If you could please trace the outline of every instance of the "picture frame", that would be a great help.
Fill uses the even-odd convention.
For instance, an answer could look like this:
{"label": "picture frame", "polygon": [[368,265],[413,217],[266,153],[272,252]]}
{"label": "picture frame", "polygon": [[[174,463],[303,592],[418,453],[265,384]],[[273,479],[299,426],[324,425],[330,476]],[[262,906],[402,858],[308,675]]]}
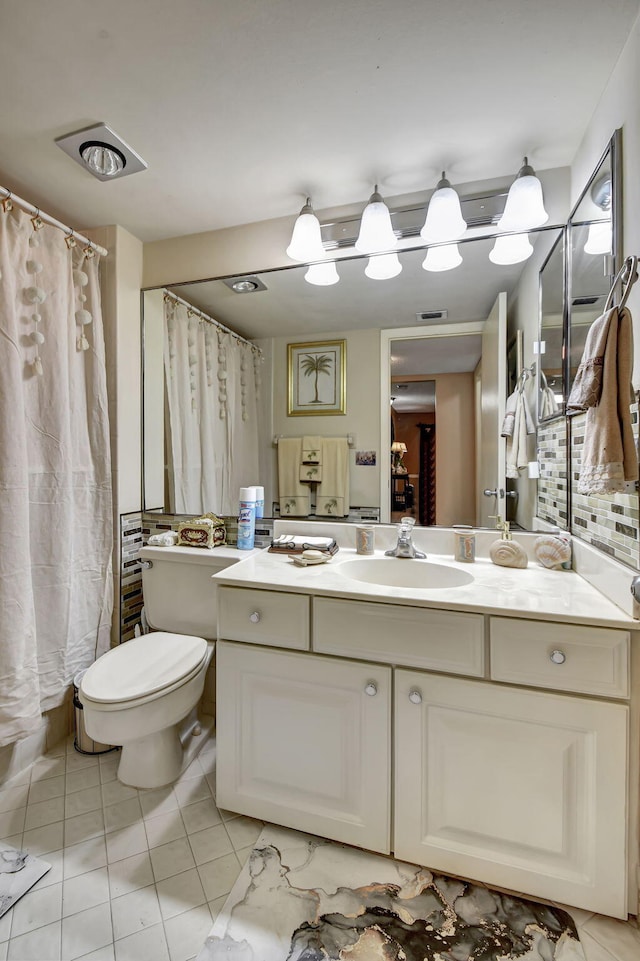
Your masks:
{"label": "picture frame", "polygon": [[346,413],[346,340],[335,340],[322,342],[288,343],[288,416],[339,415]]}

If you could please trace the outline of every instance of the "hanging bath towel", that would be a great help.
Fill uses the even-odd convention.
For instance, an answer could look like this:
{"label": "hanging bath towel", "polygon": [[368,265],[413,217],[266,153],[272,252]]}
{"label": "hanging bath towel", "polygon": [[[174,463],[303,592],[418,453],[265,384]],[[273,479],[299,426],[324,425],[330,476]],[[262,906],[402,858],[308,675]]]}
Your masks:
{"label": "hanging bath towel", "polygon": [[323,438],[322,443],[322,462],[323,478],[318,487],[316,498],[316,515],[345,517],[349,512],[349,449],[347,437],[337,438]]}
{"label": "hanging bath towel", "polygon": [[289,516],[308,516],[310,509],[310,499],[309,488],[300,482],[299,477],[302,449],[302,438],[280,438],[278,442],[278,467],[280,515],[284,517]]}
{"label": "hanging bath towel", "polygon": [[519,478],[519,471],[526,467],[529,460],[527,446],[527,435],[535,433],[535,426],[529,408],[528,402],[523,389],[516,391],[516,398],[512,434],[507,436],[506,451],[506,477],[511,478]]}

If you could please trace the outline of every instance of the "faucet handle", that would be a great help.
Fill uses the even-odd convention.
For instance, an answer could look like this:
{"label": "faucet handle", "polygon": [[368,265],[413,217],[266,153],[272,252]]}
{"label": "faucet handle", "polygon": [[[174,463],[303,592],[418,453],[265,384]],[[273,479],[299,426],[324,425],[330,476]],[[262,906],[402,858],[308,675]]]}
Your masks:
{"label": "faucet handle", "polygon": [[411,529],[415,525],[416,521],[414,517],[408,516],[404,516],[400,518],[400,526],[402,527]]}

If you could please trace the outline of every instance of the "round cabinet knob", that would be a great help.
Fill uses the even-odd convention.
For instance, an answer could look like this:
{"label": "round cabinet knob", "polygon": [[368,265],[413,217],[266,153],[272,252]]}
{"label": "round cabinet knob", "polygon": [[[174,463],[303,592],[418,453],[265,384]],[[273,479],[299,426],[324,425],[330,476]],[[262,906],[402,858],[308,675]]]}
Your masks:
{"label": "round cabinet knob", "polygon": [[259,622],[261,618],[261,614],[259,612],[255,611],[250,614],[249,619],[252,623],[257,623]]}
{"label": "round cabinet knob", "polygon": [[550,654],[550,660],[555,664],[559,665],[565,663],[566,659],[566,656],[564,652],[560,650],[553,650]]}
{"label": "round cabinet knob", "polygon": [[378,691],[377,685],[371,681],[366,684],[364,691],[367,695],[372,697],[376,695]]}
{"label": "round cabinet knob", "polygon": [[416,704],[422,704],[422,695],[420,691],[416,689],[412,689],[409,694],[409,699],[411,703]]}

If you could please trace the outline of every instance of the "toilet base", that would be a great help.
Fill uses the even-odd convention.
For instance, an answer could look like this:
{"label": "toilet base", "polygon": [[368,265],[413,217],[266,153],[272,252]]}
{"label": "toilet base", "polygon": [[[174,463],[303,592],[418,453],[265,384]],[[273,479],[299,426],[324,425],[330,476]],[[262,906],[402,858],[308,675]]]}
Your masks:
{"label": "toilet base", "polygon": [[[174,783],[199,752],[214,727],[214,718],[204,715],[199,719],[195,710],[179,724],[123,745],[117,775],[118,780],[127,785],[138,788],[158,788]],[[198,726],[202,732],[196,736],[192,732]]]}

